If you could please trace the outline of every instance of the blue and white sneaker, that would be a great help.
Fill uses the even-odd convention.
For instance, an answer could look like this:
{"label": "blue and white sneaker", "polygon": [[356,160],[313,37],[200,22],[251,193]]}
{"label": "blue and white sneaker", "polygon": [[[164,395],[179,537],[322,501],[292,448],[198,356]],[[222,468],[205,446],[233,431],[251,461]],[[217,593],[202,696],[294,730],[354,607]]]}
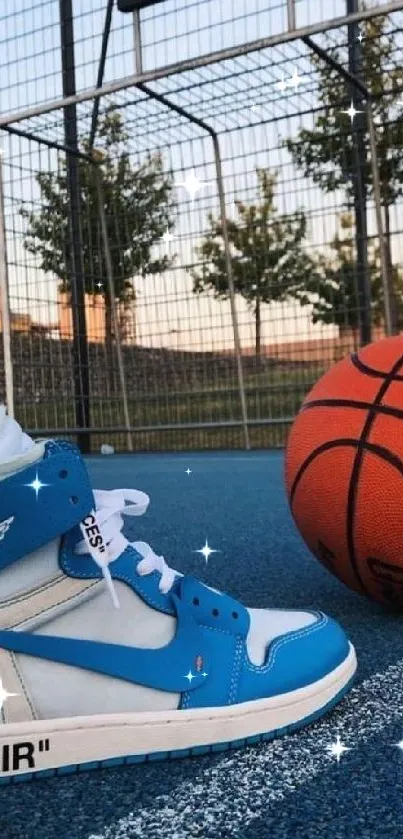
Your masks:
{"label": "blue and white sneaker", "polygon": [[321,716],[346,694],[356,669],[355,651],[336,622],[318,612],[247,609],[235,600],[171,569],[145,542],[129,543],[122,533],[123,515],[140,516],[146,509],[149,497],[135,490],[93,491],[79,451],[67,442],[32,442],[0,407],[0,781],[72,772],[77,770],[219,751],[288,733]]}

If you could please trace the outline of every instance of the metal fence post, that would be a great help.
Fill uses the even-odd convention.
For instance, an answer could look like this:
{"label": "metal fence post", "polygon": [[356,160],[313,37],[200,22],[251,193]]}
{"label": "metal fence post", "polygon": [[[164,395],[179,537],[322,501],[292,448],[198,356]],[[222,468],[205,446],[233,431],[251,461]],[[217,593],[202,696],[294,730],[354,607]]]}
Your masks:
{"label": "metal fence post", "polygon": [[[67,261],[70,284],[73,331],[73,364],[76,425],[83,431],[78,442],[83,453],[88,454],[91,448],[90,425],[89,360],[85,304],[85,274],[83,262],[81,219],[81,200],[78,157],[67,153],[66,157],[67,175],[70,250]],[[61,54],[63,92],[65,96],[74,95],[76,91],[75,78],[73,15],[71,0],[59,0],[60,14]],[[78,139],[76,105],[70,104],[64,108],[64,131],[65,145],[78,151]]]}
{"label": "metal fence post", "polygon": [[237,366],[238,381],[241,406],[242,420],[246,450],[250,450],[250,442],[245,388],[243,372],[241,347],[239,331],[238,317],[235,296],[235,292],[230,245],[228,234],[225,200],[220,149],[218,138],[215,133],[211,132],[213,143],[215,159],[218,191],[220,206],[220,216],[222,229],[229,294],[234,338],[234,344]]}
{"label": "metal fence post", "polygon": [[11,343],[11,323],[9,293],[7,252],[6,237],[4,193],[3,168],[3,152],[0,150],[0,283],[1,317],[3,343],[6,399],[8,414],[13,418],[15,414],[14,403],[13,364],[12,360]]}
{"label": "metal fence post", "polygon": [[242,423],[246,449],[250,451],[250,444],[247,409],[243,371],[240,338],[233,277],[232,263],[226,215],[226,207],[219,140],[216,132],[209,124],[189,113],[183,108],[171,102],[167,97],[152,90],[147,85],[139,84],[138,88],[154,99],[185,118],[194,124],[199,126],[210,135],[212,139],[216,171],[217,185],[220,207],[220,218],[222,226],[225,256],[234,340],[234,344],[237,366],[238,385],[241,405]]}
{"label": "metal fence post", "polygon": [[382,204],[379,171],[376,136],[372,110],[372,103],[369,97],[367,104],[367,109],[371,162],[375,210],[377,230],[379,242],[382,284],[384,295],[385,326],[387,335],[393,335],[396,331],[396,319],[393,302],[394,304],[393,290],[390,286],[390,281],[384,234],[384,229],[382,213]]}
{"label": "metal fence post", "polygon": [[115,338],[120,384],[122,392],[122,397],[127,440],[127,444],[129,451],[133,451],[133,441],[132,436],[126,379],[123,355],[121,345],[118,320],[116,309],[116,302],[113,270],[105,212],[104,192],[102,182],[102,177],[97,164],[94,164],[94,168],[96,183],[98,202],[101,226],[101,232],[110,300]]}
{"label": "metal fence post", "polygon": [[287,20],[288,30],[291,32],[296,29],[296,17],[295,4],[295,0],[287,0]]}
{"label": "metal fence post", "polygon": [[[365,111],[362,107],[364,94],[353,81],[349,85],[349,98],[358,111],[351,124],[352,139],[353,171],[352,187],[355,223],[356,271],[356,280],[358,296],[358,302],[360,345],[363,346],[371,342],[372,332],[371,305],[371,287],[368,258],[367,205],[367,187],[365,181],[365,169],[367,161],[367,155],[365,141]],[[362,79],[362,46],[358,40],[359,26],[357,22],[348,24],[348,63],[349,71],[355,78]],[[358,10],[358,0],[346,0],[346,14],[352,14]]]}
{"label": "metal fence post", "polygon": [[368,125],[370,152],[370,162],[372,174],[377,231],[379,240],[382,282],[384,294],[385,326],[388,336],[397,332],[393,289],[390,284],[391,280],[389,274],[383,225],[382,210],[382,202],[376,134],[372,110],[372,96],[370,92],[361,80],[348,71],[308,37],[303,39],[304,43],[329,65],[336,69],[345,80],[356,87],[362,94],[366,102],[366,109],[368,121]]}

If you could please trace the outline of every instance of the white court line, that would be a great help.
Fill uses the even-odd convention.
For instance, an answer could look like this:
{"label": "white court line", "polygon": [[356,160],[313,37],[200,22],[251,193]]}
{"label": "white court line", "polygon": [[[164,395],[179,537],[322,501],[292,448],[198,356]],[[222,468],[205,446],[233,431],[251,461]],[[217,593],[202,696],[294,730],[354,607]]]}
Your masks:
{"label": "white court line", "polygon": [[[225,753],[209,767],[203,759],[203,767],[177,786],[173,785],[171,795],[155,795],[152,805],[148,804],[120,819],[100,834],[90,834],[86,839],[124,839],[157,835],[188,839],[193,835],[202,836],[213,828],[215,833],[220,836],[238,827],[243,829],[262,814],[268,802],[278,801],[291,794],[336,762],[327,752],[327,746],[334,742],[338,733],[344,745],[353,750],[369,741],[399,719],[402,723],[402,730],[397,739],[403,737],[403,659],[380,674],[376,674],[355,687],[333,712],[312,726],[259,747]],[[341,757],[340,765],[348,758],[349,752]],[[158,765],[164,775],[164,763]]]}

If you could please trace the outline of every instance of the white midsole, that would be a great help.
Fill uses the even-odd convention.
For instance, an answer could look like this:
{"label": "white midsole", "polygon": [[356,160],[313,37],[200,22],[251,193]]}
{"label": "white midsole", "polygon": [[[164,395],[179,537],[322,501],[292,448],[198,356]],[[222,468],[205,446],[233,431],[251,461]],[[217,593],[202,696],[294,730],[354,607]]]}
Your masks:
{"label": "white midsole", "polygon": [[313,715],[339,694],[354,675],[357,665],[355,651],[351,643],[348,656],[334,671],[318,681],[301,689],[269,698],[216,708],[100,715],[34,721],[0,725],[0,778],[20,774],[114,758],[174,751],[238,740],[283,728]]}

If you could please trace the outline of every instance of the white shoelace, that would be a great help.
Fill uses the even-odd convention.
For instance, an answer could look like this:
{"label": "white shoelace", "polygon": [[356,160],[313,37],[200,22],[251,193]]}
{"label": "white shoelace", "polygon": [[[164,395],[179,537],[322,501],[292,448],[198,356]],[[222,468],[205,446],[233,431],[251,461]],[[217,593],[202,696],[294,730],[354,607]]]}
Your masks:
{"label": "white shoelace", "polygon": [[81,526],[84,537],[75,547],[75,553],[81,555],[90,554],[101,569],[115,607],[119,609],[119,603],[108,565],[118,558],[129,544],[143,557],[137,566],[137,574],[144,576],[156,571],[160,574],[159,591],[163,594],[167,594],[171,589],[177,577],[184,576],[167,565],[163,556],[157,556],[148,543],[139,541],[129,543],[122,533],[123,523],[123,515],[134,516],[142,516],[146,511],[149,504],[149,497],[141,491],[130,489],[119,489],[110,491],[100,490],[94,490],[95,509],[94,514],[105,544],[106,550],[102,553],[92,547]]}

